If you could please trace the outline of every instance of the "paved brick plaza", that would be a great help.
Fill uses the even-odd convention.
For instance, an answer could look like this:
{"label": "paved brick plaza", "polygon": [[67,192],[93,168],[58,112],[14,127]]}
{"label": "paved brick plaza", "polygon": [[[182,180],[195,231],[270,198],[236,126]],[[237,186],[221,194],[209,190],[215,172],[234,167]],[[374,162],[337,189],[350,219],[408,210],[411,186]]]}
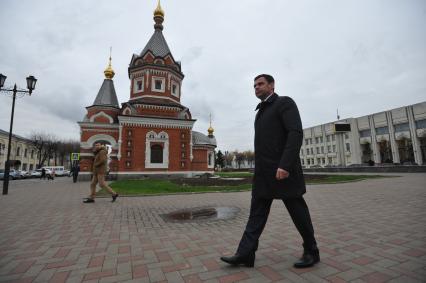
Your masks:
{"label": "paved brick plaza", "polygon": [[[219,256],[233,253],[240,238],[248,215],[250,193],[221,193],[152,197],[120,197],[116,203],[110,203],[110,199],[100,198],[93,204],[84,204],[80,202],[88,191],[88,183],[73,184],[70,178],[58,178],[52,182],[36,180],[12,181],[8,196],[0,196],[0,282],[233,282],[346,282],[426,282],[426,174],[398,174],[402,177],[342,184],[309,186],[306,198],[311,211],[322,258],[322,262],[313,268],[302,270],[292,269],[292,264],[301,254],[301,241],[282,203],[275,201],[266,227],[262,237],[254,269],[230,267],[219,261]],[[239,207],[241,211],[233,220],[183,224],[164,222],[160,215],[177,209],[210,205]]]}

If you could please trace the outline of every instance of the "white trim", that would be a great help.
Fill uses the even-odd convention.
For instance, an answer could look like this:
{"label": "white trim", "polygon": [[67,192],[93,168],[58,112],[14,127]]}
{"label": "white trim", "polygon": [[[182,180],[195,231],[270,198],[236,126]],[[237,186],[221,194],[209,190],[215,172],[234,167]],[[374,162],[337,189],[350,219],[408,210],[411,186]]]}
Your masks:
{"label": "white trim", "polygon": [[[133,91],[134,95],[136,93],[144,92],[145,86],[144,80],[144,76],[143,75],[139,77],[133,79]],[[139,89],[137,88],[138,82],[141,82],[142,84],[141,89]]]}
{"label": "white trim", "polygon": [[111,124],[99,123],[78,122],[78,125],[79,123],[80,127],[95,128],[107,128],[112,129],[110,128],[118,129],[119,126],[118,123]]}
{"label": "white trim", "polygon": [[[159,92],[163,93],[165,92],[165,88],[166,78],[163,77],[153,76],[151,78],[151,91],[155,92]],[[161,85],[161,89],[156,89],[155,86],[155,81],[157,80],[161,80],[162,84]]]}
{"label": "white trim", "polygon": [[122,111],[123,115],[131,115],[132,113],[131,109],[129,109],[131,108],[127,106],[123,111],[123,113]]}
{"label": "white trim", "polygon": [[[207,151],[207,167],[210,168],[214,168],[214,162],[215,164],[214,156],[214,152],[212,151]],[[211,154],[212,165],[209,164],[209,157]]]}
{"label": "white trim", "polygon": [[[169,137],[167,133],[163,131],[157,134],[153,131],[149,131],[146,135],[146,140],[145,147],[146,145],[145,154],[145,168],[163,168],[165,169],[169,167]],[[163,151],[163,163],[151,163],[151,143],[162,143],[164,144]]]}
{"label": "white trim", "polygon": [[[176,97],[179,98],[180,96],[180,88],[178,83],[174,81],[172,81],[171,84],[171,94]],[[176,86],[176,93],[173,93],[173,86]]]}
{"label": "white trim", "polygon": [[110,133],[115,133],[118,131],[114,129],[110,130],[104,129],[81,129],[81,131],[91,132],[95,132]]}
{"label": "white trim", "polygon": [[122,116],[118,116],[118,118],[120,125],[141,126],[159,128],[157,127],[169,128],[188,129],[192,129],[192,128],[196,120],[181,120],[163,119],[143,117],[134,117]]}
{"label": "white trim", "polygon": [[139,95],[141,96],[137,96],[129,99],[129,101],[134,100],[141,98],[147,97],[148,98],[156,98],[167,99],[173,102],[179,103],[179,101],[173,98],[166,96],[149,95]]}
{"label": "white trim", "polygon": [[118,152],[117,156],[118,160],[121,160],[121,152],[122,136],[122,128],[123,128],[121,124],[119,127],[119,133],[118,148]]}
{"label": "white trim", "polygon": [[96,142],[98,140],[105,140],[109,142],[113,148],[113,149],[117,149],[117,144],[115,140],[112,136],[103,134],[98,134],[93,136],[92,136],[85,142],[81,142],[80,144],[81,148],[87,149],[88,148],[92,148],[95,141]]}
{"label": "white trim", "polygon": [[90,117],[90,122],[94,123],[95,122],[94,120],[98,117],[102,117],[100,116],[106,117],[109,121],[110,124],[113,124],[114,121],[112,117],[104,112],[102,111],[95,114]]}

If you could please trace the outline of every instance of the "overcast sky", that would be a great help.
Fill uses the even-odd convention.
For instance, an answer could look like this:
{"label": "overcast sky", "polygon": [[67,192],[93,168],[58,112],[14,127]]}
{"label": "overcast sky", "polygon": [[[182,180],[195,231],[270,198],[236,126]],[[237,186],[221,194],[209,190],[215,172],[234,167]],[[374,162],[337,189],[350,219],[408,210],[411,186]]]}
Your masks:
{"label": "overcast sky", "polygon": [[[182,69],[185,76],[182,88],[182,104],[189,107],[196,121],[194,129],[207,134],[209,116],[211,112],[219,150],[245,150],[253,148],[253,133],[254,109],[258,102],[253,91],[253,77],[260,73],[270,73],[276,78],[276,93],[291,96],[298,105],[305,128],[335,120],[337,107],[342,118],[355,117],[415,103],[426,101],[426,0],[414,0],[320,0],[303,1],[263,0],[242,0],[238,1],[220,0],[162,0],[162,6],[165,11],[164,34],[174,58],[182,61]],[[30,74],[39,79],[33,95],[16,100],[14,133],[27,137],[33,131],[52,133],[63,139],[79,139],[79,128],[76,122],[82,119],[86,111],[84,107],[92,104],[104,79],[103,71],[107,65],[110,45],[112,50],[115,87],[120,103],[128,101],[130,85],[127,70],[132,54],[141,52],[154,31],[152,13],[156,6],[156,0],[122,0],[118,1],[58,0],[0,0],[0,72],[8,76],[6,86],[17,83],[18,87],[26,88],[25,79]],[[11,99],[2,93],[0,97],[0,128],[9,131]]]}

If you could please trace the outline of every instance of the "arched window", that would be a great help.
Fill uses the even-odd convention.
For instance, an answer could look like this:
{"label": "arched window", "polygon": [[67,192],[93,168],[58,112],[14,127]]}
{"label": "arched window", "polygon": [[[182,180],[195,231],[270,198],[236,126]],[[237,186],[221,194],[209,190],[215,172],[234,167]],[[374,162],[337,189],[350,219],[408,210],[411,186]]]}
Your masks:
{"label": "arched window", "polygon": [[160,145],[156,144],[151,146],[151,163],[163,163],[163,147]]}

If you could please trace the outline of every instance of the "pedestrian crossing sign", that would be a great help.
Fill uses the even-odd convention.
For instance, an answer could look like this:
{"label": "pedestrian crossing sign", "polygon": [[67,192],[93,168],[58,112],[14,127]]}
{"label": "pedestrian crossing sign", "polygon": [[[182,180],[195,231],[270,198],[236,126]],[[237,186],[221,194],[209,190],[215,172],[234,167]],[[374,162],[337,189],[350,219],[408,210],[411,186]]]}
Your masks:
{"label": "pedestrian crossing sign", "polygon": [[78,161],[80,158],[80,153],[71,153],[71,161]]}

